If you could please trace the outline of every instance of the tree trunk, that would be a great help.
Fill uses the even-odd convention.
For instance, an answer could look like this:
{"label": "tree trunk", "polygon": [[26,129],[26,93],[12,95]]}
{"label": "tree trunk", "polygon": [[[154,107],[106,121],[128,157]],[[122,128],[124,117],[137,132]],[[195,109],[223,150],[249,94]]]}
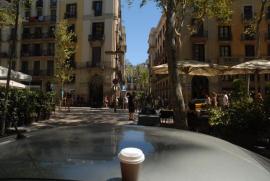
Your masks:
{"label": "tree trunk", "polygon": [[173,13],[173,1],[168,1],[167,4],[167,11],[165,12],[166,16],[166,26],[165,39],[168,41],[165,41],[165,48],[168,64],[169,79],[171,84],[171,92],[170,97],[173,107],[175,124],[176,128],[185,129],[189,128],[188,127],[186,115],[185,106],[182,90],[182,86],[180,81],[180,77],[177,68],[177,53],[176,48],[175,37]]}
{"label": "tree trunk", "polygon": [[256,22],[256,45],[255,54],[256,58],[261,58],[261,52],[260,50],[261,46],[260,31],[260,27],[264,13],[265,8],[267,1],[263,1],[261,2],[261,6],[260,8],[258,20]]}
{"label": "tree trunk", "polygon": [[1,136],[2,134],[2,137],[5,133],[7,119],[8,109],[8,97],[10,86],[11,74],[12,62],[16,57],[16,49],[17,31],[18,27],[19,13],[19,5],[20,1],[17,1],[16,4],[16,16],[15,23],[14,32],[12,32],[12,40],[10,54],[8,65],[8,70],[6,86],[5,92],[4,105],[4,110],[3,119],[2,117],[0,128],[1,128],[0,133]]}
{"label": "tree trunk", "polygon": [[[261,46],[260,27],[264,13],[265,8],[267,1],[261,1],[261,8],[260,8],[258,20],[256,22],[256,40],[255,53],[255,57],[257,58],[261,58]],[[255,80],[254,79],[255,83],[255,92],[257,95],[258,91],[258,76],[261,76],[257,73],[256,72],[254,76]]]}

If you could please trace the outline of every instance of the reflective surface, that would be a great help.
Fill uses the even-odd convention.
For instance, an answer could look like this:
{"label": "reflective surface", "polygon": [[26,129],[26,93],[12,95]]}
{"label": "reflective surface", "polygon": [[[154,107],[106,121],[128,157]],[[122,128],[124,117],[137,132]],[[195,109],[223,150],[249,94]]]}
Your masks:
{"label": "reflective surface", "polygon": [[142,149],[145,154],[146,158],[141,171],[140,180],[151,181],[159,181],[164,180],[177,181],[181,180],[186,181],[231,181],[235,180],[240,181],[270,181],[270,165],[269,161],[265,159],[231,144],[215,138],[200,134],[171,129],[151,128],[132,126],[115,127],[110,125],[101,125],[67,128],[61,128],[42,131],[34,134],[26,139],[0,145],[0,178],[45,178],[66,179],[95,181],[120,180],[121,175],[120,166],[117,156],[118,152],[123,148],[128,147],[136,147]]}

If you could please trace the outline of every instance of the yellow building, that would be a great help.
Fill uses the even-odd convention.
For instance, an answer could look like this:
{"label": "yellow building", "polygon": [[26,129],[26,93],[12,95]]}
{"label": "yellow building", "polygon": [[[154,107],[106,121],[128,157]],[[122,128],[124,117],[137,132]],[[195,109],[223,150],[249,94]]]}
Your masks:
{"label": "yellow building", "polygon": [[111,96],[113,92],[112,88],[113,86],[112,80],[116,78],[121,79],[121,71],[124,60],[124,56],[122,55],[107,54],[106,51],[115,51],[121,49],[121,48],[125,50],[125,34],[121,22],[121,11],[120,0],[112,0],[108,1],[96,0],[67,0],[63,1],[60,1],[59,14],[60,20],[67,19],[77,36],[77,44],[76,53],[74,57],[76,72],[74,81],[64,88],[69,91],[73,91],[75,95],[81,97],[92,106],[102,106],[104,96]]}
{"label": "yellow building", "polygon": [[[97,107],[102,106],[104,96],[110,96],[114,93],[112,88],[113,86],[112,79],[118,79],[121,87],[124,67],[124,54],[126,51],[126,40],[125,29],[122,24],[121,17],[121,0],[33,0],[31,7],[21,8],[21,14],[24,20],[18,31],[19,38],[18,45],[18,57],[16,69],[33,76],[32,87],[38,88],[47,91],[57,86],[53,86],[53,77],[55,69],[54,56],[55,48],[53,32],[57,23],[62,20],[67,20],[70,26],[68,30],[76,32],[76,54],[70,59],[75,70],[74,79],[64,87],[65,91],[71,92],[75,101],[78,100],[83,101],[85,104]],[[9,41],[7,41],[11,28],[4,28],[1,37],[1,52],[0,65],[7,66],[7,54],[9,51]],[[111,54],[105,52],[116,52],[120,52],[120,54]]]}
{"label": "yellow building", "polygon": [[[255,58],[255,36],[243,34],[248,23],[259,11],[260,5],[259,0],[237,0],[233,2],[233,14],[231,23],[226,25],[218,23],[215,18],[206,19],[202,26],[198,29],[197,33],[191,35],[187,33],[184,35],[183,48],[181,51],[181,56],[185,59],[190,59],[227,65],[235,65]],[[195,76],[189,76],[182,79],[183,85],[183,91],[188,100],[192,98],[199,98],[212,92],[217,92],[230,91],[233,79],[240,76],[201,77]],[[163,49],[164,49],[165,17],[162,16],[157,27],[152,29],[149,36],[149,53],[150,67],[164,63],[166,63],[166,58]],[[270,7],[267,7],[265,11],[265,16],[260,28],[260,32],[261,45],[260,50],[262,57],[269,59],[270,53]],[[157,96],[168,97],[169,91],[169,82],[167,76],[157,76],[152,74],[151,77],[152,93]],[[264,94],[268,94],[269,92],[265,86],[270,80],[269,75],[261,75],[259,78],[259,91]],[[251,90],[254,90],[254,76],[251,76]]]}

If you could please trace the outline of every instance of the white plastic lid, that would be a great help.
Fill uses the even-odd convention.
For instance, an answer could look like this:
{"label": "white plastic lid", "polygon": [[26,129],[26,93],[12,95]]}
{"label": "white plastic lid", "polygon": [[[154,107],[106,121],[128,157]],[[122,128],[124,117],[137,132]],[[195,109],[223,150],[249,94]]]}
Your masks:
{"label": "white plastic lid", "polygon": [[135,148],[125,148],[121,150],[118,156],[118,158],[119,158],[121,162],[129,164],[137,164],[142,163],[145,159],[144,153],[139,149]]}

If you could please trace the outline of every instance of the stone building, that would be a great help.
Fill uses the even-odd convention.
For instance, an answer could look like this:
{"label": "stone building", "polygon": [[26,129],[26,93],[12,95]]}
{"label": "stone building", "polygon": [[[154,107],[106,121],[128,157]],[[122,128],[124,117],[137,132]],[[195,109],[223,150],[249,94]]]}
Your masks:
{"label": "stone building", "polygon": [[[256,43],[255,36],[244,34],[246,27],[247,29],[248,22],[258,14],[260,6],[259,0],[235,0],[232,5],[233,11],[232,21],[228,24],[221,24],[214,18],[206,19],[203,24],[199,27],[197,32],[193,34],[186,32],[184,36],[183,47],[181,56],[185,59],[190,59],[226,65],[235,65],[255,58],[255,47]],[[182,76],[183,89],[184,95],[188,100],[195,98],[203,97],[203,94],[208,94],[213,91],[215,92],[230,91],[233,79],[240,77],[245,78],[245,76],[239,76],[234,76],[205,77],[197,76]],[[149,53],[150,67],[162,64],[167,62],[164,52],[164,48],[165,23],[165,17],[162,16],[158,25],[151,30],[149,37]],[[260,29],[260,33],[261,45],[260,49],[262,57],[268,59],[270,55],[270,43],[269,39],[270,35],[270,7],[267,7]],[[152,93],[157,96],[168,97],[169,95],[169,85],[168,76],[154,75],[151,72],[151,85]],[[258,79],[259,83],[259,91],[264,94],[270,93],[266,86],[270,79],[269,74],[265,75],[261,75]],[[250,89],[254,91],[254,76],[251,74],[251,82]]]}
{"label": "stone building", "polygon": [[[121,87],[124,67],[124,54],[126,50],[125,36],[125,30],[122,24],[121,15],[121,0],[112,0],[108,1],[100,0],[33,0],[31,7],[21,8],[21,14],[24,20],[18,31],[19,38],[17,55],[18,59],[13,68],[29,74],[33,76],[32,87],[38,88],[47,91],[53,88],[53,77],[55,69],[54,56],[55,49],[54,34],[53,32],[57,23],[62,20],[67,20],[70,26],[68,30],[76,32],[76,52],[71,59],[72,65],[75,69],[75,73],[72,81],[65,85],[65,91],[71,92],[75,100],[79,97],[83,100],[85,104],[97,107],[103,105],[103,97],[112,95],[113,79],[119,79]],[[7,64],[1,59],[6,59],[6,54],[1,54],[10,51],[8,49],[7,41],[11,28],[3,28],[1,37],[5,40],[1,42],[1,52],[0,64],[6,66]],[[115,52],[116,50],[122,54],[109,54],[105,52]]]}

